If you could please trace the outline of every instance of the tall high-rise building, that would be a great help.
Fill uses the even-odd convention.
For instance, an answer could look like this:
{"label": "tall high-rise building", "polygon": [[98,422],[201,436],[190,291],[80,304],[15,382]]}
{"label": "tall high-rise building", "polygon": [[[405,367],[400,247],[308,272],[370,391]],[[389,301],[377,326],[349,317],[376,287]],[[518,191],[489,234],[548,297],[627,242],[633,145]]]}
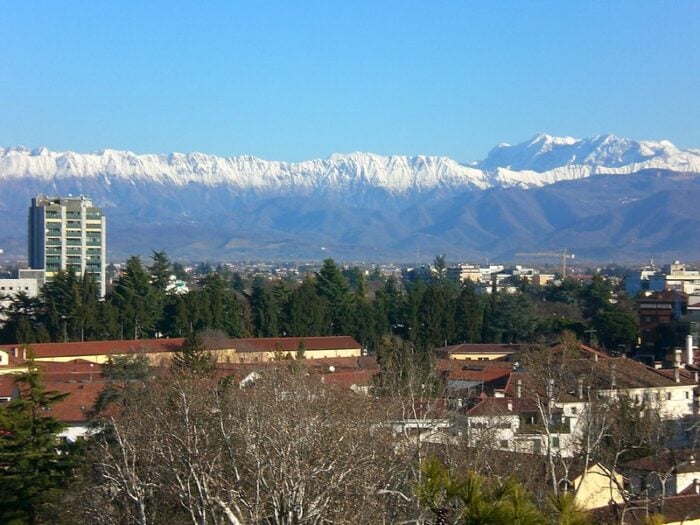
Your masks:
{"label": "tall high-rise building", "polygon": [[45,270],[45,280],[50,281],[58,271],[72,268],[81,275],[86,272],[94,277],[101,297],[105,295],[106,279],[105,271],[106,265],[106,219],[100,208],[93,206],[91,200],[83,196],[77,197],[49,197],[40,195],[33,199],[29,211],[29,264],[31,268]]}

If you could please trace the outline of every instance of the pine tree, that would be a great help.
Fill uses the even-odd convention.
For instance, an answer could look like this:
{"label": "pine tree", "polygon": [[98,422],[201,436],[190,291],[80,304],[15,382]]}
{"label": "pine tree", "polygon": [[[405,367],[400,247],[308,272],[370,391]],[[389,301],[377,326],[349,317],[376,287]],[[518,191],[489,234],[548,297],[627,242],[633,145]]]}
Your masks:
{"label": "pine tree", "polygon": [[66,486],[71,476],[74,460],[71,447],[61,442],[58,435],[64,427],[59,421],[47,414],[53,405],[68,395],[44,390],[38,368],[31,362],[26,373],[18,375],[15,382],[20,396],[0,408],[0,489],[0,523],[36,523],[40,515],[45,512],[60,490]]}
{"label": "pine tree", "polygon": [[137,339],[147,336],[152,336],[159,313],[159,305],[154,289],[150,283],[150,275],[144,270],[139,257],[130,257],[127,261],[125,271],[116,284],[111,297],[111,303],[118,309],[123,338],[132,338]]}
{"label": "pine tree", "polygon": [[172,265],[165,251],[153,251],[151,258],[153,262],[148,268],[151,275],[151,283],[155,289],[164,294],[170,281],[170,277],[172,273]]}
{"label": "pine tree", "polygon": [[341,335],[353,333],[354,323],[354,318],[353,314],[355,297],[352,293],[349,283],[333,260],[331,259],[326,259],[316,276],[316,286],[318,295],[326,299],[329,307],[329,313],[331,320],[331,327],[333,335]]}
{"label": "pine tree", "polygon": [[211,373],[215,366],[214,359],[212,355],[207,349],[200,334],[193,331],[188,334],[180,351],[173,356],[173,368],[177,371],[205,375]]}
{"label": "pine tree", "polygon": [[287,303],[285,315],[286,321],[285,332],[290,336],[324,336],[330,334],[330,322],[328,311],[327,301],[318,295],[313,279],[307,278],[298,288],[291,293]]}
{"label": "pine tree", "polygon": [[265,285],[262,279],[256,279],[253,284],[250,302],[253,318],[253,323],[254,335],[257,337],[278,337],[278,309],[271,291]]}

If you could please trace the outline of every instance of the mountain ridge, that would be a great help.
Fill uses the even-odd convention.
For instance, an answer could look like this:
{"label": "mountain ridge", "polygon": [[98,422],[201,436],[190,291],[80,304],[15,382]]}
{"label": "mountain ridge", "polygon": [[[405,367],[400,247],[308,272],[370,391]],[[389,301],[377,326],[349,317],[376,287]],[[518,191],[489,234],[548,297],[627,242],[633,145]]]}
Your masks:
{"label": "mountain ridge", "polygon": [[394,194],[402,194],[440,189],[463,189],[482,190],[495,187],[537,187],[565,180],[573,180],[601,174],[627,174],[650,168],[692,172],[700,172],[700,153],[692,149],[680,150],[668,141],[634,141],[609,135],[600,135],[586,139],[552,136],[541,132],[528,141],[514,146],[502,144],[493,149],[483,161],[462,164],[448,157],[422,155],[408,156],[355,152],[346,154],[334,153],[323,159],[315,159],[299,162],[269,161],[250,155],[223,157],[201,153],[137,154],[133,152],[107,149],[91,153],[53,152],[43,147],[32,149],[24,147],[0,148],[0,178],[37,178],[49,180],[71,177],[84,179],[102,177],[109,179],[146,180],[158,183],[184,185],[194,182],[212,186],[224,184],[240,190],[285,191],[289,189],[309,193],[320,190],[344,190],[363,186],[383,189]]}
{"label": "mountain ridge", "polygon": [[560,138],[539,134],[520,145],[498,145],[480,164],[465,166],[445,157],[413,156],[388,156],[360,153],[330,155],[328,159],[291,163],[267,161],[250,156],[226,158],[202,154],[139,155],[107,150],[100,154],[53,153],[46,149],[0,148],[0,245],[10,257],[26,256],[26,215],[30,199],[38,194],[61,195],[88,195],[107,214],[109,261],[164,248],[174,257],[190,259],[318,259],[330,256],[348,260],[414,260],[416,252],[426,254],[447,253],[451,258],[511,258],[519,251],[552,251],[566,247],[592,259],[639,259],[666,254],[675,258],[700,258],[700,243],[693,244],[691,232],[700,230],[694,203],[700,196],[700,152],[679,149],[666,141],[641,143],[607,135],[588,139]]}

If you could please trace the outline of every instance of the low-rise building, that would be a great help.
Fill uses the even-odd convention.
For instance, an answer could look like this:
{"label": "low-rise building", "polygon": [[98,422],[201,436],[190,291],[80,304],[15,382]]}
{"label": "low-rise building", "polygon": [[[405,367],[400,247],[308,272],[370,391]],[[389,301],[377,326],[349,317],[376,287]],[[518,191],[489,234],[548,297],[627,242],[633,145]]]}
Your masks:
{"label": "low-rise building", "polygon": [[[360,357],[362,353],[361,345],[350,336],[331,336],[325,337],[254,338],[240,339],[221,338],[214,341],[205,341],[205,346],[214,356],[216,361],[222,363],[250,363],[302,358],[317,359],[351,357]],[[26,359],[32,356],[38,362],[66,362],[79,358],[93,363],[102,364],[108,361],[112,356],[143,354],[148,358],[152,365],[160,365],[169,363],[175,353],[180,351],[184,342],[184,338],[158,339],[122,340],[58,343],[40,343],[27,346],[18,344],[0,345],[0,350],[10,358]]]}

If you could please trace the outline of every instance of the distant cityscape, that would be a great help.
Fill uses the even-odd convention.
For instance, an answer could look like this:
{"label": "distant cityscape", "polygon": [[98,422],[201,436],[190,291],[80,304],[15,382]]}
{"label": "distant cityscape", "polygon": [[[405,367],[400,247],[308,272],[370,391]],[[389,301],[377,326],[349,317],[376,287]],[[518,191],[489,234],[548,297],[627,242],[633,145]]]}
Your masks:
{"label": "distant cityscape", "polygon": [[[571,251],[518,253],[543,265],[451,263],[441,254],[425,265],[343,264],[329,259],[304,263],[172,262],[164,251],[154,251],[147,264],[136,256],[120,262],[107,261],[107,216],[87,197],[38,196],[31,200],[28,215],[28,265],[6,263],[0,281],[0,407],[23,403],[32,380],[59,396],[43,405],[67,451],[84,443],[108,457],[97,469],[116,469],[109,455],[127,446],[133,451],[171,438],[157,431],[147,438],[123,435],[117,443],[102,440],[100,427],[119,432],[128,419],[148,426],[177,425],[180,416],[142,393],[171,388],[183,396],[183,372],[200,389],[211,382],[251,393],[251,411],[265,401],[255,397],[283,385],[288,403],[316,388],[308,417],[314,417],[316,399],[337,399],[336,411],[359,405],[372,417],[351,422],[349,437],[375,427],[387,430],[382,477],[401,465],[415,469],[384,481],[417,507],[399,507],[403,517],[462,512],[456,502],[438,510],[422,499],[415,475],[427,466],[411,459],[412,450],[444,460],[455,450],[465,451],[465,467],[474,468],[481,454],[479,471],[509,476],[532,495],[535,507],[544,494],[570,494],[585,523],[633,523],[652,512],[675,524],[682,516],[700,519],[699,507],[687,506],[700,496],[700,469],[695,462],[700,431],[700,270],[677,260],[663,266],[583,268]],[[385,516],[398,502],[376,497],[376,487],[353,478],[354,489],[370,491],[376,516]],[[348,418],[329,419],[324,424],[336,435]],[[0,422],[0,436],[14,436],[13,423]],[[90,483],[107,488],[114,478],[103,474]],[[266,417],[279,417],[273,404],[259,424],[272,424]],[[204,389],[197,394],[206,407],[214,403]],[[115,492],[116,516],[127,493]],[[355,455],[373,450],[369,441],[358,445]],[[157,407],[158,419],[148,421],[149,402]],[[338,461],[338,457],[319,456],[318,461]],[[347,466],[354,473],[358,455]],[[354,510],[365,517],[370,509]],[[79,452],[59,452],[66,458]],[[341,502],[342,491],[331,498]]]}

